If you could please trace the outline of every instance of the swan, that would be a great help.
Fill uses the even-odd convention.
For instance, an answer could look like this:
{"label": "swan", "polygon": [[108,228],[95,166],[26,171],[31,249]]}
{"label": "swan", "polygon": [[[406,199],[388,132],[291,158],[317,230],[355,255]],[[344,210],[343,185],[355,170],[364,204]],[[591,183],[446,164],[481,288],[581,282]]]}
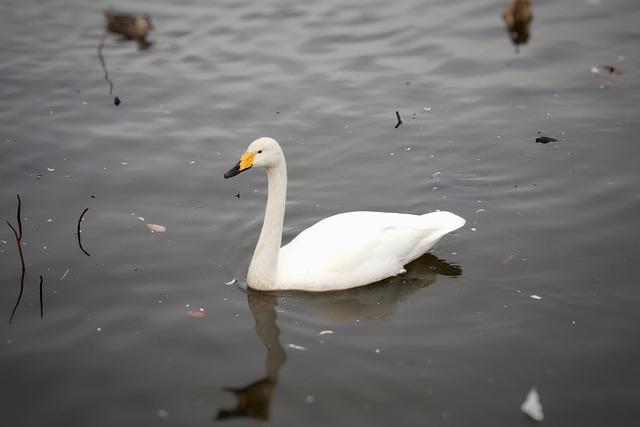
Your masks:
{"label": "swan", "polygon": [[446,234],[463,226],[466,220],[452,213],[441,211],[419,215],[379,212],[360,211],[337,214],[322,220],[302,232],[285,246],[281,246],[286,199],[287,173],[285,158],[280,146],[273,138],[263,137],[252,142],[237,164],[224,175],[226,180],[254,167],[266,168],[268,180],[268,194],[263,226],[247,274],[247,283],[250,288],[261,291],[280,290],[295,290],[317,292],[342,290],[366,285],[405,272],[404,266],[425,253]]}

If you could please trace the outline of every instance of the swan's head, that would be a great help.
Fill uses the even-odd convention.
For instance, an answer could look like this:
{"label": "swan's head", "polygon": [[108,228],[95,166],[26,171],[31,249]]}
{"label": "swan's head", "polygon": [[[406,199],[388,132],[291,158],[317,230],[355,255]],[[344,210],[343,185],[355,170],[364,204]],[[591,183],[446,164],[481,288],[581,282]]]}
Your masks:
{"label": "swan's head", "polygon": [[240,173],[253,167],[263,167],[267,169],[273,168],[281,165],[284,161],[284,155],[279,145],[273,138],[263,137],[252,142],[249,146],[236,165],[223,176],[229,178],[237,175]]}

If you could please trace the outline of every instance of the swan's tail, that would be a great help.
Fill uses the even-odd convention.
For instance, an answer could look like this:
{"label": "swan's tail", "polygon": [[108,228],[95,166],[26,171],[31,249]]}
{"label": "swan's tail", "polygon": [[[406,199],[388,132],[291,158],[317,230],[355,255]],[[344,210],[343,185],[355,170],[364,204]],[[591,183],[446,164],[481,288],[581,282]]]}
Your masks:
{"label": "swan's tail", "polygon": [[438,211],[419,216],[427,227],[428,228],[438,230],[440,235],[443,236],[448,233],[456,230],[462,227],[466,222],[466,220],[459,216],[447,211]]}
{"label": "swan's tail", "polygon": [[425,253],[433,247],[444,235],[460,228],[466,223],[466,220],[450,212],[441,211],[420,215],[421,227],[424,231],[423,237],[412,251],[411,251],[407,261],[411,261]]}

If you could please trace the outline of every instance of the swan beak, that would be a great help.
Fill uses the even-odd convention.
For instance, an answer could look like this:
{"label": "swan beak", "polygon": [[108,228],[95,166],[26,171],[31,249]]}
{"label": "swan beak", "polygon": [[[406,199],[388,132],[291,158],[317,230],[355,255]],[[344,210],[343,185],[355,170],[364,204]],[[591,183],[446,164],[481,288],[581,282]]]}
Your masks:
{"label": "swan beak", "polygon": [[224,174],[225,179],[233,177],[246,170],[252,167],[255,154],[250,152],[245,152],[241,157],[240,161],[230,170]]}

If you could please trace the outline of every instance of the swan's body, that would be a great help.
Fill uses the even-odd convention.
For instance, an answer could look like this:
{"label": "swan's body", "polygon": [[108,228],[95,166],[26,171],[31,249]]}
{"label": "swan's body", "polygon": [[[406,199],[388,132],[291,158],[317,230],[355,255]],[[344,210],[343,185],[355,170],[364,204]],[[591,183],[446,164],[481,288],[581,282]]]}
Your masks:
{"label": "swan's body", "polygon": [[281,248],[282,231],[285,208],[287,179],[285,158],[277,142],[270,138],[261,138],[252,142],[236,166],[224,175],[226,179],[254,166],[266,168],[268,176],[268,198],[263,226],[247,275],[248,287],[259,290],[283,290],[328,291],[346,289],[366,285],[403,272],[404,266],[425,253],[446,234],[463,226],[466,222],[463,218],[448,212],[435,212],[421,215],[375,212],[352,212],[340,214],[324,219],[302,232],[287,245]]}

